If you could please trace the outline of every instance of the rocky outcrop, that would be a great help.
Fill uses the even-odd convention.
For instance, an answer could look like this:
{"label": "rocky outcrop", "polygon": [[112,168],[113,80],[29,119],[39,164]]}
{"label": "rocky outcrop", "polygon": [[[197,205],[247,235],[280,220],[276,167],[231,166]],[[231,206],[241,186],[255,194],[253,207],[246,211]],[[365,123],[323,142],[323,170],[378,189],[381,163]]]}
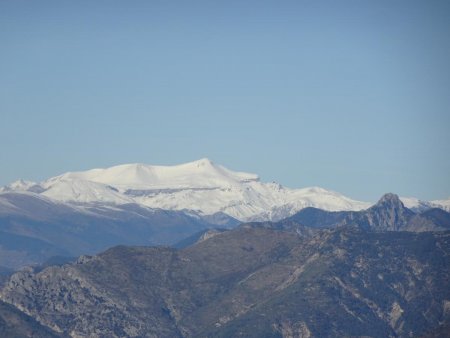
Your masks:
{"label": "rocky outcrop", "polygon": [[398,196],[389,192],[383,196],[376,204],[366,210],[358,211],[347,211],[333,212],[312,208],[307,208],[292,216],[285,220],[278,222],[280,224],[288,224],[292,222],[315,229],[330,228],[352,225],[368,231],[410,231],[414,232],[437,231],[443,231],[450,230],[450,213],[440,209],[431,209],[418,213],[406,208]]}

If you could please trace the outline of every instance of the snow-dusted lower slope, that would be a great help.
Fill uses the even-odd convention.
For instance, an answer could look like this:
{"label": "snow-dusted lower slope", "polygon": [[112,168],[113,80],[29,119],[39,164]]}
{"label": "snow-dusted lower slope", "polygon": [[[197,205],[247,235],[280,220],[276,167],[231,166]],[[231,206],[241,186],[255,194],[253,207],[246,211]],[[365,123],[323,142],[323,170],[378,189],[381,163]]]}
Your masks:
{"label": "snow-dusted lower slope", "polygon": [[257,220],[278,220],[289,216],[306,207],[315,207],[331,211],[344,210],[359,210],[369,207],[370,203],[355,201],[338,193],[319,188],[290,189],[275,183],[262,183],[257,175],[232,171],[214,163],[207,159],[173,166],[159,166],[140,164],[126,164],[104,169],[96,169],[80,172],[69,172],[37,184],[33,182],[19,181],[2,188],[3,191],[24,191],[31,190],[53,200],[79,204],[119,204],[136,203],[144,206],[169,210],[191,210],[202,215],[211,215],[221,212],[242,221]]}
{"label": "snow-dusted lower slope", "polygon": [[111,186],[91,181],[79,179],[70,179],[61,178],[57,179],[52,179],[45,182],[41,185],[44,189],[44,190],[41,194],[45,196],[59,201],[83,203],[108,203],[119,204],[134,203],[133,199],[121,193],[115,188]]}

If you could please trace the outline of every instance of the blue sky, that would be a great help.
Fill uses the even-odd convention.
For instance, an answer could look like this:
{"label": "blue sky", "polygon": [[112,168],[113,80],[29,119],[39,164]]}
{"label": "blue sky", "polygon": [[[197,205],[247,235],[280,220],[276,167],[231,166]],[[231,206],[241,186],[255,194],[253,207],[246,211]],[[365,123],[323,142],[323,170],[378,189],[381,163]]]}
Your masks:
{"label": "blue sky", "polygon": [[319,186],[338,191],[356,199],[374,201],[386,191],[426,199],[450,197],[450,38],[450,6],[448,1],[85,1],[39,1],[3,0],[0,7],[0,186],[20,178],[38,181],[64,172],[125,163],[176,164],[206,157],[231,169],[258,173],[264,181],[276,181],[291,187]]}

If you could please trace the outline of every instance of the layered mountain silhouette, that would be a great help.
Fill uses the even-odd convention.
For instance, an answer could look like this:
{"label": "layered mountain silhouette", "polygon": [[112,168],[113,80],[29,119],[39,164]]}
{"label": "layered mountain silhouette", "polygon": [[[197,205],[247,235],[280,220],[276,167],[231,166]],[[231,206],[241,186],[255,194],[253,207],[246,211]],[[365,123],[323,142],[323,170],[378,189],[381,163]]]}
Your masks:
{"label": "layered mountain silhouette", "polygon": [[[206,216],[186,212],[152,209],[135,204],[111,205],[93,205],[89,207],[64,204],[35,194],[7,192],[0,195],[0,272],[15,270],[28,265],[39,265],[54,257],[74,257],[84,254],[94,254],[118,244],[133,245],[185,245],[193,240],[188,238],[209,229],[231,229],[240,223],[224,213]],[[313,208],[305,208],[293,216],[278,222],[268,222],[272,227],[280,229],[294,229],[304,235],[311,235],[316,229],[337,227],[351,224],[375,231],[442,231],[450,228],[450,214],[442,209],[430,209],[417,214],[405,207],[399,198],[393,194],[385,194],[380,201],[368,209],[360,211],[329,211]],[[186,244],[176,244],[184,239]]]}
{"label": "layered mountain silhouette", "polygon": [[[255,175],[232,172],[207,160],[201,161],[171,168],[140,165],[129,165],[62,175],[39,184],[21,181],[2,190],[0,198],[0,336],[15,337],[381,337],[441,336],[450,325],[450,213],[429,203],[423,203],[412,211],[397,195],[388,193],[372,206],[349,200],[341,195],[318,188],[290,190],[275,184],[262,184]],[[197,203],[209,202],[205,210],[179,209],[180,205],[191,205],[190,197]],[[175,202],[166,209],[155,208],[136,201],[164,203],[173,198]],[[262,219],[262,222],[239,222],[232,214],[245,215],[244,220]],[[408,200],[409,205],[417,205],[416,201]]]}
{"label": "layered mountain silhouette", "polygon": [[0,329],[12,336],[30,337],[35,333],[50,336],[143,337],[328,337],[347,336],[404,337],[441,334],[450,324],[450,290],[447,285],[450,274],[450,248],[449,213],[439,209],[431,209],[418,214],[405,207],[396,194],[386,194],[373,207],[357,212],[331,212],[308,207],[287,219],[278,222],[244,223],[233,230],[221,229],[203,230],[180,242],[177,249],[166,247],[114,247],[96,256],[82,256],[72,263],[26,269],[16,273],[6,280],[0,295]]}
{"label": "layered mountain silhouette", "polygon": [[[294,189],[288,188],[274,182],[268,183],[261,182],[258,175],[230,170],[205,158],[197,161],[171,166],[159,166],[143,164],[125,164],[108,168],[66,173],[48,179],[38,183],[20,180],[0,188],[0,276],[29,265],[39,265],[54,257],[74,257],[84,254],[95,254],[115,245],[173,245],[199,232],[214,228],[230,229],[243,222],[275,222],[281,228],[295,227],[303,235],[311,234],[318,228],[334,227],[354,223],[370,229],[389,230],[423,231],[448,229],[448,201],[423,201],[413,198],[402,198],[385,196],[385,201],[371,207],[371,203],[356,201],[335,192],[317,187]],[[413,209],[405,208],[403,201]]]}

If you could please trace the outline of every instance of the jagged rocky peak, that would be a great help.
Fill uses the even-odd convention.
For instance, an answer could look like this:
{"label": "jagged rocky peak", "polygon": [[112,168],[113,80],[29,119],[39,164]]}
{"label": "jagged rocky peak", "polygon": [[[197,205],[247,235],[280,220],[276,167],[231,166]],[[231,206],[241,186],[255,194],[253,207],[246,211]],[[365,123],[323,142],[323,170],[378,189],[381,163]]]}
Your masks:
{"label": "jagged rocky peak", "polygon": [[399,196],[393,193],[385,193],[375,205],[376,206],[384,206],[384,207],[388,206],[400,208],[405,208],[404,204],[403,203],[400,199]]}
{"label": "jagged rocky peak", "polygon": [[373,206],[366,211],[364,215],[371,229],[380,231],[396,231],[404,229],[407,225],[410,219],[414,216],[414,212],[405,207],[398,195],[391,193],[387,193]]}

